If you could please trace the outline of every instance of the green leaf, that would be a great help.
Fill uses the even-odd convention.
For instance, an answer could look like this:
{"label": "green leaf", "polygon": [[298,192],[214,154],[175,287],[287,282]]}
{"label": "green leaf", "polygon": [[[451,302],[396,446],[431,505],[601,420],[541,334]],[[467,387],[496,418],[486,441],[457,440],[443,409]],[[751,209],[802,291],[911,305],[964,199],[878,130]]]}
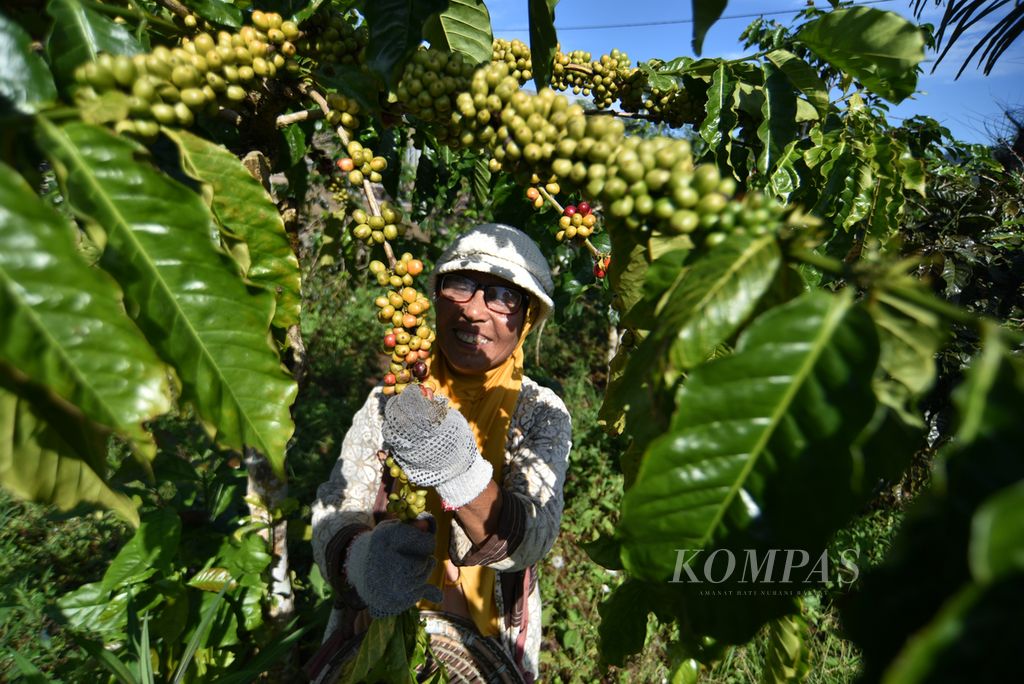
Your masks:
{"label": "green leaf", "polygon": [[644,354],[636,355],[649,365],[667,346],[672,369],[680,372],[701,364],[717,345],[729,338],[749,316],[774,279],[781,260],[780,252],[773,236],[750,237],[732,236],[692,266],[671,290],[667,292],[659,304],[658,325],[643,343],[655,356]]}
{"label": "green leaf", "polygon": [[233,577],[242,578],[247,575],[259,578],[260,574],[268,567],[272,560],[271,556],[267,553],[266,542],[256,534],[249,534],[239,541],[227,536],[222,543],[217,553],[217,560]]}
{"label": "green leaf", "polygon": [[111,489],[95,468],[102,468],[109,434],[105,429],[90,422],[72,407],[58,401],[50,402],[35,396],[30,400],[16,393],[18,387],[0,371],[0,484],[16,496],[33,501],[55,505],[62,510],[70,510],[82,502],[108,508],[133,525],[138,525],[139,519],[135,504],[127,497]]}
{"label": "green leaf", "polygon": [[919,684],[930,683],[953,684],[969,679],[981,682],[1007,681],[1007,672],[1015,672],[1019,665],[1019,620],[1024,611],[1024,577],[1018,574],[994,585],[985,586],[967,585],[943,605],[936,618],[910,638],[880,680],[884,684]]}
{"label": "green leaf", "polygon": [[785,200],[800,187],[801,183],[800,175],[793,165],[802,158],[802,153],[798,146],[801,141],[795,140],[787,145],[781,156],[777,161],[774,169],[771,173],[769,183],[771,191],[777,196]]}
{"label": "green leaf", "polygon": [[200,623],[189,640],[172,680],[172,684],[180,684],[201,645],[205,643],[213,627],[214,621],[228,588],[228,583],[225,583],[214,599],[206,602]]}
{"label": "green leaf", "polygon": [[68,632],[71,639],[95,661],[107,669],[117,680],[121,684],[138,684],[137,680],[128,668],[112,653],[106,650],[102,644],[88,640],[72,632]]}
{"label": "green leaf", "polygon": [[[622,508],[623,559],[627,568],[641,577],[662,581],[674,571],[677,549],[702,549],[731,535],[758,534],[761,543],[823,544],[837,525],[856,510],[857,502],[846,500],[851,462],[849,447],[873,413],[875,403],[868,384],[859,380],[872,376],[878,352],[871,319],[853,305],[849,291],[834,296],[814,291],[762,315],[742,334],[734,354],[695,368],[679,392],[675,417],[670,432],[650,445],[636,482],[626,493]],[[814,519],[806,518],[811,482],[816,482]]]}
{"label": "green leaf", "polygon": [[708,90],[706,108],[707,115],[700,127],[700,135],[711,149],[717,149],[725,142],[731,142],[730,133],[737,123],[738,119],[735,109],[736,103],[735,84],[731,72],[723,61],[719,65],[715,72]]}
{"label": "green leaf", "polygon": [[634,234],[617,224],[610,231],[612,246],[612,259],[607,276],[610,284],[618,299],[615,308],[626,316],[632,307],[643,299],[645,275],[650,261],[645,245],[637,243]]}
{"label": "green leaf", "polygon": [[10,649],[5,649],[7,654],[11,657],[15,665],[22,676],[20,680],[28,684],[49,684],[54,681],[48,677],[41,671],[27,658],[17,651]]}
{"label": "green leaf", "polygon": [[307,141],[305,132],[301,124],[296,123],[288,126],[281,130],[281,136],[285,143],[288,153],[286,165],[290,167],[301,163],[309,148]]}
{"label": "green leaf", "polygon": [[446,8],[449,0],[375,0],[363,6],[364,15],[369,26],[369,41],[365,50],[365,64],[390,86],[395,85],[401,70],[410,54],[419,46],[423,38],[423,28],[430,17]]}
{"label": "green leaf", "polygon": [[[129,622],[128,635],[138,661],[138,681],[142,684],[154,684],[154,680],[150,650],[150,643],[149,626],[150,616],[147,611],[140,616],[137,615],[137,609],[130,601],[128,606]],[[136,620],[141,624],[137,627],[132,624]]]}
{"label": "green leaf", "polygon": [[94,60],[101,52],[113,55],[133,55],[143,52],[142,47],[127,29],[99,13],[83,6],[79,0],[50,0],[47,6],[47,12],[54,20],[46,45],[49,60],[58,79],[63,83],[71,82],[75,67],[83,63]]}
{"label": "green leaf", "polygon": [[321,87],[338,92],[356,100],[362,110],[372,112],[379,110],[378,96],[380,87],[370,72],[357,66],[328,64],[320,66],[315,74],[315,80]]}
{"label": "green leaf", "polygon": [[[1020,456],[1020,444],[1024,442],[1024,423],[1020,419],[1019,407],[1024,400],[1024,368],[1007,350],[995,325],[984,325],[981,354],[974,359],[953,397],[960,423],[954,439],[937,455],[931,485],[908,509],[885,564],[861,574],[859,591],[846,602],[841,616],[849,634],[864,654],[864,675],[867,681],[877,681],[898,657],[905,662],[914,647],[933,627],[944,624],[957,630],[954,641],[962,656],[972,658],[975,667],[947,672],[970,672],[981,681],[1000,678],[981,673],[1000,671],[993,661],[994,645],[1010,627],[999,624],[1002,618],[1017,624],[1022,608],[1011,607],[1024,593],[1018,586],[1007,595],[1000,586],[1021,582],[1020,572],[987,587],[1002,596],[995,601],[996,613],[982,620],[938,620],[940,607],[954,605],[958,593],[971,590],[973,557],[969,550],[973,521],[979,510],[995,496],[1024,481],[1024,460]],[[889,607],[882,616],[878,611],[879,604]],[[903,654],[898,653],[905,643],[909,647]],[[944,640],[943,651],[953,647]]]}
{"label": "green leaf", "polygon": [[470,64],[482,64],[491,60],[493,39],[489,12],[483,0],[450,0],[447,8],[429,21],[424,36],[434,48],[460,53],[466,57]]}
{"label": "green leaf", "polygon": [[549,87],[553,68],[553,62],[558,43],[556,31],[554,24],[555,18],[555,8],[560,0],[528,0],[530,41],[530,48],[533,71],[533,79],[538,91],[543,88]]}
{"label": "green leaf", "polygon": [[0,324],[7,332],[0,340],[0,358],[82,410],[91,420],[115,429],[141,445],[153,442],[143,423],[172,409],[166,370],[146,340],[124,312],[121,291],[105,273],[89,266],[75,250],[76,232],[61,214],[42,202],[14,170],[0,162]]}
{"label": "green leaf", "polygon": [[182,0],[183,3],[204,19],[212,23],[233,28],[241,28],[243,21],[242,12],[231,3],[225,0]]}
{"label": "green leaf", "polygon": [[126,625],[129,597],[127,592],[120,592],[112,596],[102,588],[101,582],[86,584],[73,591],[60,596],[56,602],[58,608],[71,627],[83,631],[104,636],[114,636]]}
{"label": "green leaf", "polygon": [[59,129],[41,119],[38,129],[38,142],[50,158],[72,209],[81,217],[103,227],[109,239],[102,263],[121,283],[139,326],[164,358],[174,365],[183,383],[184,397],[196,403],[200,416],[211,424],[219,440],[238,450],[250,446],[263,453],[281,476],[285,447],[294,427],[288,410],[297,392],[294,381],[286,373],[266,336],[273,313],[272,298],[265,292],[249,292],[229,257],[217,251],[210,241],[212,217],[197,195],[145,163],[143,148],[102,128],[73,123]]}
{"label": "green leaf", "polygon": [[869,216],[876,186],[870,163],[862,161],[863,149],[856,163],[848,170],[843,189],[839,195],[839,209],[837,218],[842,217],[841,226],[847,231],[859,222]]}
{"label": "green leaf", "polygon": [[376,664],[383,660],[396,631],[398,616],[390,616],[372,620],[363,638],[358,652],[350,667],[346,668],[346,672],[342,682],[354,684],[365,680]]}
{"label": "green leaf", "polygon": [[603,534],[590,542],[581,543],[580,546],[587,554],[591,560],[605,568],[615,570],[619,570],[623,569],[621,562],[621,542],[614,537]]}
{"label": "green leaf", "polygon": [[901,172],[904,187],[918,193],[922,198],[926,197],[926,175],[924,163],[922,160],[913,157],[909,151],[904,151],[899,158],[899,165]]}
{"label": "green leaf", "polygon": [[871,165],[872,172],[876,180],[870,212],[866,219],[869,234],[883,240],[887,239],[898,227],[905,203],[904,193],[898,163],[898,156],[905,148],[902,143],[887,135],[874,135],[871,144],[875,151]]}
{"label": "green leaf", "polygon": [[223,587],[225,583],[228,583],[229,590],[235,588],[237,584],[229,571],[223,568],[215,567],[202,570],[197,573],[187,582],[188,586],[194,587],[206,592],[219,592]]}
{"label": "green leaf", "polygon": [[[300,9],[292,14],[291,19],[297,23],[301,23],[313,16],[326,0],[307,0],[304,6]],[[341,12],[345,11],[355,4],[356,0],[346,0],[344,3],[336,2],[331,3],[335,10]]]}
{"label": "green leaf", "polygon": [[917,79],[915,68],[924,58],[925,39],[923,30],[897,13],[868,7],[856,7],[834,11],[804,25],[796,36],[796,40],[809,48],[818,56],[854,77],[869,90],[893,102],[900,102],[915,91]]}
{"label": "green leaf", "polygon": [[638,64],[638,68],[646,76],[647,82],[649,88],[667,91],[679,88],[681,83],[681,72],[676,69],[666,69],[661,60],[653,59],[646,62],[642,62]]}
{"label": "green leaf", "polygon": [[646,639],[648,611],[646,607],[650,594],[650,588],[646,583],[629,579],[613,591],[611,595],[598,606],[601,621],[598,629],[601,641],[600,652],[602,661],[615,666],[622,667],[627,657],[642,651]]}
{"label": "green leaf", "polygon": [[144,581],[158,572],[164,573],[168,572],[177,553],[181,532],[181,524],[176,512],[168,509],[161,509],[145,516],[135,534],[122,548],[111,562],[103,576],[102,585],[104,591],[113,591]]}
{"label": "green leaf", "polygon": [[931,387],[936,374],[935,355],[945,336],[942,321],[934,313],[898,297],[882,292],[870,301],[867,309],[878,327],[881,346],[880,365],[890,377],[904,385],[915,396],[920,396]]}
{"label": "green leaf", "polygon": [[785,684],[804,681],[810,673],[811,669],[809,646],[810,636],[809,627],[804,619],[797,615],[787,615],[771,621],[767,626],[765,642],[765,668],[761,681],[767,684]]}
{"label": "green leaf", "polygon": [[763,118],[757,129],[757,135],[763,146],[757,160],[757,170],[764,175],[770,175],[784,155],[786,146],[796,138],[796,97],[790,84],[784,73],[768,62],[762,64],[765,80],[763,88],[765,96],[761,111]]}
{"label": "green leaf", "polygon": [[23,113],[32,113],[56,100],[57,94],[52,75],[44,59],[31,49],[31,38],[23,28],[0,13],[0,113],[10,106],[16,111]]}
{"label": "green leaf", "polygon": [[1024,482],[1019,482],[991,496],[977,511],[972,519],[970,541],[968,550],[971,572],[976,581],[983,583],[991,583],[1011,574],[1024,572]]}
{"label": "green leaf", "polygon": [[783,50],[772,50],[765,57],[782,72],[794,87],[805,95],[818,114],[820,119],[825,119],[828,113],[830,104],[827,87],[813,67],[789,51]]}
{"label": "green leaf", "polygon": [[692,46],[695,53],[698,57],[701,53],[704,39],[711,26],[718,21],[727,4],[727,0],[692,0],[692,13],[694,22]]}
{"label": "green leaf", "polygon": [[489,200],[490,194],[490,185],[492,177],[488,162],[483,156],[477,158],[473,165],[471,183],[473,195],[475,200],[479,206],[485,206]]}
{"label": "green leaf", "polygon": [[299,265],[276,207],[261,184],[254,178],[236,156],[223,147],[183,130],[168,132],[181,151],[183,169],[192,177],[211,186],[213,192],[212,209],[222,228],[247,243],[251,265],[243,271],[249,280],[275,294],[277,302],[273,324],[284,329],[298,323],[301,302]]}

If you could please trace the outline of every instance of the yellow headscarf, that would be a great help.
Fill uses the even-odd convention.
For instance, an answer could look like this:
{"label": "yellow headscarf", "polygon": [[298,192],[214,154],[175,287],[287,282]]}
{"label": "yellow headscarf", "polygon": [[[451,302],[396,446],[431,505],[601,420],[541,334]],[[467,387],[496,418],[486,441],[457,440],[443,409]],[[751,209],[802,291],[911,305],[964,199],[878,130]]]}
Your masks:
{"label": "yellow headscarf", "polygon": [[[438,392],[447,397],[450,403],[462,413],[474,432],[480,453],[493,467],[493,479],[501,486],[508,434],[512,417],[519,395],[523,378],[524,342],[532,326],[533,310],[527,311],[517,346],[503,363],[483,374],[466,375],[455,370],[441,353],[434,354],[430,363],[431,376],[438,386]],[[496,636],[499,630],[499,615],[495,600],[495,571],[484,566],[462,566],[458,583],[466,600],[470,615],[482,636]],[[440,499],[435,490],[430,489],[427,498],[427,509],[437,520],[437,545],[435,551],[436,564],[429,581],[436,586],[444,588],[445,561],[449,558],[450,533],[454,512],[443,510]],[[439,605],[423,601],[420,606],[440,610]]]}

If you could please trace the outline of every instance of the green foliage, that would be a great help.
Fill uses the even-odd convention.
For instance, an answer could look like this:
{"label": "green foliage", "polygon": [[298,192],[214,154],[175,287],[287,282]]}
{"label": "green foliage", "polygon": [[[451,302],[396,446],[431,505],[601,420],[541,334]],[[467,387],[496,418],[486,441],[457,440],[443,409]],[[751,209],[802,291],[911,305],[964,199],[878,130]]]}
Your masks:
{"label": "green foliage", "polygon": [[[821,469],[851,474],[854,469],[849,447],[874,411],[870,388],[852,395],[849,378],[871,376],[878,354],[869,319],[846,298],[808,295],[762,317],[741,336],[735,354],[697,368],[680,391],[677,410],[670,432],[650,447],[636,482],[623,500],[624,560],[628,569],[652,581],[669,577],[676,563],[675,548],[701,549],[712,545],[754,541],[768,548],[822,548],[827,534],[856,509],[822,486]],[[797,491],[806,497],[810,480],[819,480],[816,522],[790,520],[786,504]],[[734,427],[727,432],[718,428],[726,423]]]}
{"label": "green foliage", "polygon": [[893,102],[899,102],[913,93],[916,87],[916,75],[912,70],[924,57],[925,37],[923,31],[895,13],[868,7],[835,10],[803,26],[796,36],[796,40],[804,44],[822,58],[856,78],[868,89]]}
{"label": "green foliage", "polygon": [[534,75],[534,81],[538,89],[545,87],[551,81],[552,63],[558,42],[554,25],[555,13],[555,8],[560,0],[528,0],[528,12],[530,32],[530,42]]}
{"label": "green foliage", "polygon": [[182,165],[191,177],[210,186],[210,196],[205,198],[220,225],[221,236],[248,280],[274,293],[277,302],[272,324],[281,329],[299,323],[300,305],[300,282],[298,262],[284,229],[283,221],[267,193],[233,154],[226,149],[185,131],[170,134],[182,154]]}
{"label": "green foliage", "polygon": [[727,4],[727,0],[693,0],[692,5],[694,24],[692,46],[695,53],[699,56],[702,50],[704,37],[712,25],[719,19]]}
{"label": "green foliage", "polygon": [[[982,677],[994,676],[1012,666],[1010,652],[998,650],[1003,634],[1011,628],[1021,580],[1019,567],[1020,537],[992,546],[991,530],[1014,525],[1014,515],[1004,502],[1012,499],[1024,474],[1024,464],[1019,455],[1020,423],[1005,406],[1005,399],[1021,391],[1023,375],[1018,360],[1009,356],[997,342],[985,349],[955,397],[962,416],[955,441],[946,449],[937,465],[935,486],[912,506],[887,561],[864,578],[862,588],[843,615],[852,637],[864,650],[866,676],[887,681],[954,680],[968,671]],[[892,607],[884,620],[875,617],[869,607],[881,601]]]}
{"label": "green foliage", "polygon": [[[91,225],[104,227],[99,239],[107,242],[105,266],[123,286],[139,326],[162,356],[172,362],[182,381],[184,396],[196,402],[202,416],[214,424],[221,439],[239,449],[252,444],[281,471],[285,445],[293,430],[287,408],[294,398],[295,384],[283,371],[265,336],[274,312],[271,296],[248,291],[238,277],[236,266],[209,243],[213,217],[193,192],[147,165],[134,161],[141,148],[100,128],[75,123],[59,129],[48,123],[40,125],[40,143],[50,156],[73,210]],[[225,299],[233,303],[229,309],[221,305]]]}
{"label": "green foliage", "polygon": [[85,657],[75,648],[70,633],[52,618],[52,606],[58,595],[82,583],[98,579],[118,547],[131,532],[127,525],[112,515],[64,515],[49,507],[14,501],[4,492],[0,492],[0,606],[0,641],[6,648],[0,650],[0,677],[13,678],[11,657],[7,649],[13,649],[42,671],[69,681],[82,680],[88,667]]}
{"label": "green foliage", "polygon": [[83,5],[80,0],[49,0],[45,11],[55,20],[46,42],[46,51],[51,67],[60,85],[65,88],[71,80],[74,70],[83,63],[94,61],[100,53],[115,55],[132,55],[142,52],[142,46],[125,28],[98,12]]}
{"label": "green foliage", "polygon": [[0,15],[0,80],[0,115],[9,107],[22,113],[30,113],[53,102],[57,95],[52,76],[43,58],[31,50],[31,39],[27,32],[4,15]]}
{"label": "green foliage", "polygon": [[[31,380],[50,389],[79,408],[95,423],[117,429],[139,442],[148,441],[142,423],[170,410],[170,389],[165,368],[137,328],[124,316],[121,292],[108,275],[91,267],[75,252],[76,235],[68,221],[56,211],[42,202],[14,170],[0,163],[0,281],[0,308],[5,328],[24,332],[6,337],[0,357]],[[78,331],[92,327],[103,330],[103,336],[81,336]],[[98,463],[88,464],[102,476]]]}
{"label": "green foliage", "polygon": [[[267,24],[244,3],[186,1],[198,16],[178,17],[160,5],[50,0],[47,17],[0,19],[5,129],[0,155],[0,326],[12,332],[0,346],[0,477],[9,490],[70,509],[87,502],[112,508],[139,527],[103,571],[61,585],[59,620],[94,655],[117,645],[116,659],[97,657],[117,678],[250,678],[303,634],[279,614],[267,570],[284,558],[257,533],[289,519],[297,539],[307,535],[309,510],[286,498],[271,503],[242,500],[245,485],[283,487],[287,471],[299,500],[308,501],[332,464],[345,423],[386,366],[368,341],[376,294],[359,275],[375,254],[344,233],[331,247],[310,206],[328,206],[334,227],[348,228],[345,208],[380,200],[358,175],[323,192],[341,142],[355,139],[391,160],[379,185],[417,220],[391,250],[416,249],[428,264],[466,223],[493,218],[521,225],[542,244],[556,272],[560,311],[527,371],[561,390],[576,415],[574,465],[566,484],[566,532],[543,569],[551,608],[545,660],[554,681],[579,677],[581,662],[627,667],[640,680],[690,681],[753,644],[756,679],[802,679],[842,587],[824,583],[821,596],[754,597],[736,611],[670,578],[681,544],[697,551],[796,548],[815,555],[850,537],[876,556],[882,533],[849,522],[906,465],[924,434],[923,399],[938,407],[965,358],[982,349],[955,409],[962,428],[886,565],[866,577],[847,614],[870,677],[914,681],[975,668],[970,644],[995,640],[984,625],[1005,626],[1021,571],[1016,407],[1024,390],[1011,348],[1019,339],[935,297],[912,279],[937,265],[898,256],[935,255],[947,295],[1019,328],[1020,180],[921,121],[895,130],[885,120],[886,103],[913,93],[925,34],[894,13],[859,6],[804,10],[792,30],[759,21],[745,35],[757,52],[741,59],[595,60],[575,72],[609,77],[598,104],[699,132],[694,144],[660,135],[641,140],[616,119],[586,114],[552,92],[555,0],[529,2],[535,96],[500,70],[442,72],[452,51],[488,62],[491,32],[486,5],[478,1],[361,3],[292,1],[282,4],[304,27],[265,28],[267,41],[217,46],[181,26]],[[353,677],[404,677],[422,653],[413,615],[375,623]],[[558,194],[555,181],[574,202],[585,191],[601,222],[588,246],[553,242],[555,211],[532,212],[520,199],[524,183]],[[291,555],[303,622],[309,630],[330,604],[306,552]],[[415,105],[389,90],[425,35],[433,43]],[[922,562],[943,566],[937,550],[920,547],[944,538],[961,552],[932,578],[915,585]],[[727,3],[695,2],[695,49]],[[217,61],[251,62],[253,74],[230,79]],[[881,603],[901,608],[881,625],[866,607]],[[594,262],[612,252],[608,282],[594,279]],[[237,157],[268,161],[257,180]],[[388,130],[413,110],[416,132]],[[268,458],[278,479],[263,482],[258,455]],[[28,36],[47,36],[45,56],[33,53]],[[609,368],[603,341],[622,337]],[[803,204],[821,219],[808,220],[793,206]],[[583,560],[582,547],[608,567]],[[311,270],[301,286],[299,260]]]}
{"label": "green foliage", "polygon": [[430,20],[424,32],[424,37],[430,42],[431,46],[463,54],[475,65],[491,59],[493,37],[491,31],[490,17],[486,6],[482,0],[451,0],[447,8]]}
{"label": "green foliage", "polygon": [[371,30],[365,58],[367,64],[380,79],[389,84],[396,83],[406,60],[422,41],[424,25],[430,17],[445,9],[446,3],[442,0],[429,0],[422,2],[414,2],[410,0],[382,0],[366,5],[364,12]]}

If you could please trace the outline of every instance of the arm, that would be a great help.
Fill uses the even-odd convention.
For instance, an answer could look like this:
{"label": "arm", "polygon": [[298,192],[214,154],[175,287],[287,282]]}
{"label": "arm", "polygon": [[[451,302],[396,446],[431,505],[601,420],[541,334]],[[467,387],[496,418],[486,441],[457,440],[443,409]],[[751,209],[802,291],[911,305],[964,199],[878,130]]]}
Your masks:
{"label": "arm", "polygon": [[383,396],[378,390],[373,390],[362,407],[354,416],[352,425],[345,436],[340,453],[329,478],[317,489],[317,499],[312,506],[313,546],[314,558],[325,578],[337,589],[344,587],[343,570],[345,552],[354,535],[373,527],[372,511],[380,476],[380,467],[375,453],[381,446],[381,407]]}
{"label": "arm", "polygon": [[513,571],[535,564],[550,550],[559,531],[563,502],[563,488],[571,443],[571,420],[563,402],[548,389],[524,382],[519,404],[513,418],[502,488],[492,482],[482,494],[457,512],[453,526],[450,553],[454,563],[461,565],[486,565],[498,571]]}

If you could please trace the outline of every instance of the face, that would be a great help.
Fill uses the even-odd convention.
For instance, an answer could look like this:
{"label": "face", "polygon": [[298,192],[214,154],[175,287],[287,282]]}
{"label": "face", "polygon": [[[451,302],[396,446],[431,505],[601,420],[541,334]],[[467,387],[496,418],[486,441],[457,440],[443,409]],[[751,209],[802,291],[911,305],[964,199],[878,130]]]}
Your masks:
{"label": "face", "polygon": [[[465,302],[457,303],[438,293],[435,306],[437,329],[437,343],[449,362],[457,371],[468,374],[483,373],[498,366],[510,356],[517,346],[525,318],[529,297],[524,293],[524,302],[516,313],[507,315],[493,311],[485,304],[484,291],[481,287]],[[499,285],[515,287],[502,278],[488,274],[466,271],[457,273],[473,280],[482,286]]]}

